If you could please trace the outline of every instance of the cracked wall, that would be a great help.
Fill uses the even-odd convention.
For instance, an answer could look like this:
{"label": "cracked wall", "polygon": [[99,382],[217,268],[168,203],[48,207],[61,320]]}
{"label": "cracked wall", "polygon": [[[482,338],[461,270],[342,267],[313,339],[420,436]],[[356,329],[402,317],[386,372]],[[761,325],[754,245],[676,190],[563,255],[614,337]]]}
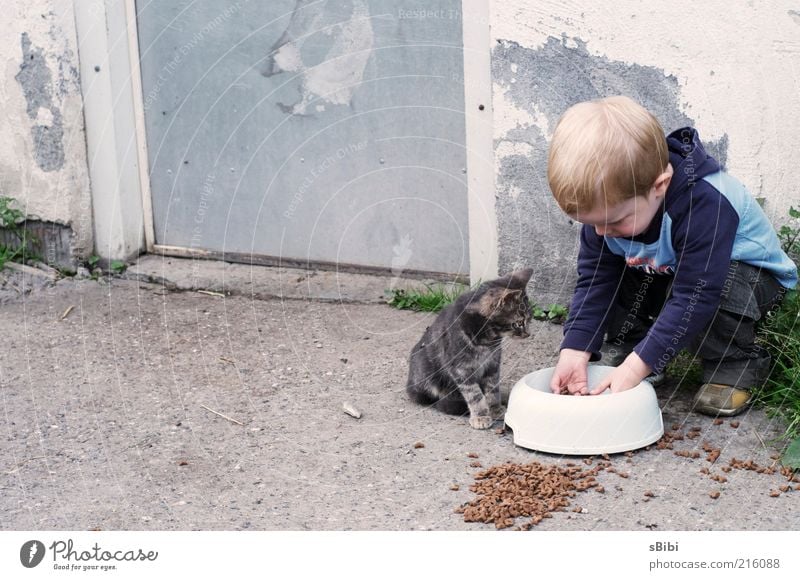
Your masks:
{"label": "cracked wall", "polygon": [[[52,243],[43,239],[46,262],[67,266],[77,258],[90,256],[92,249],[92,219],[82,104],[79,81],[73,3],[59,0],[12,0],[3,6],[5,24],[0,31],[0,62],[4,63],[0,90],[0,195],[15,198],[23,211],[33,220],[54,225],[38,229],[46,237],[52,232]],[[70,229],[69,244],[64,246],[64,225]]]}
{"label": "cracked wall", "polygon": [[796,98],[800,77],[787,71],[800,71],[800,22],[788,1],[768,7],[749,3],[732,15],[722,2],[715,0],[682,14],[667,6],[653,5],[643,14],[640,2],[623,0],[614,6],[577,2],[561,4],[514,0],[492,6],[492,64],[496,183],[500,272],[526,263],[536,268],[531,290],[538,303],[567,302],[573,290],[578,226],[570,222],[553,201],[546,178],[547,149],[553,128],[562,113],[575,102],[621,93],[638,100],[658,117],[667,132],[685,125],[695,125],[711,153],[748,186],[753,195],[765,198],[767,214],[779,223],[791,204],[799,204],[800,192],[788,169],[799,161],[797,132],[787,120],[800,116],[800,104]]}

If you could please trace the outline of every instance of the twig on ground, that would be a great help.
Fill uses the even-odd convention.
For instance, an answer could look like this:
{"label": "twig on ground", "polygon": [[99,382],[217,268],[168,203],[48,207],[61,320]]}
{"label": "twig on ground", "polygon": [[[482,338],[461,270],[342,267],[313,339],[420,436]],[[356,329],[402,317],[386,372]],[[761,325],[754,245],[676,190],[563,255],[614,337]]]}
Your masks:
{"label": "twig on ground", "polygon": [[205,294],[207,295],[219,297],[225,297],[225,294],[217,292],[204,290],[197,290],[197,293]]}
{"label": "twig on ground", "polygon": [[201,404],[200,406],[205,409],[227,420],[237,424],[241,426],[244,426],[244,424],[221,413]]}
{"label": "twig on ground", "polygon": [[11,475],[17,472],[22,466],[31,461],[45,459],[45,456],[39,456],[35,457],[29,458],[20,462],[11,470],[4,472],[7,475]]}

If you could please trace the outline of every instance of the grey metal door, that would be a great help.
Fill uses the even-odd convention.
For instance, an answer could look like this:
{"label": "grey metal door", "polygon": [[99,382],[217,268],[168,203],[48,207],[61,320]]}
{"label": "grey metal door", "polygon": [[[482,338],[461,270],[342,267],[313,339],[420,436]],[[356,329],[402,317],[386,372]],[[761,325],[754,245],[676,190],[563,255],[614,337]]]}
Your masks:
{"label": "grey metal door", "polygon": [[461,0],[380,1],[374,0],[167,1],[136,0],[156,246],[205,251],[232,260],[332,263],[382,269],[469,274]]}

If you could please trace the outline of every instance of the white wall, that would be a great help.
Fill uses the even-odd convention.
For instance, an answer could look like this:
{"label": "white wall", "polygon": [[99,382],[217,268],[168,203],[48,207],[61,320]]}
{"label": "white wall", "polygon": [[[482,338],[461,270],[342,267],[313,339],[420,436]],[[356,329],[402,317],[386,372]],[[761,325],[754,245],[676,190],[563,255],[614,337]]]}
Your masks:
{"label": "white wall", "polygon": [[572,291],[577,247],[576,225],[570,223],[554,203],[546,179],[546,155],[553,127],[564,110],[575,102],[623,93],[638,100],[659,118],[667,132],[688,124],[694,125],[710,152],[757,197],[766,198],[765,210],[776,224],[786,219],[789,205],[800,206],[800,182],[795,176],[800,154],[800,6],[789,0],[770,2],[727,2],[712,0],[700,3],[625,1],[609,2],[533,0],[505,0],[491,3],[491,19],[495,181],[499,230],[498,259],[501,273],[519,262],[535,267],[533,290],[541,301],[567,301]]}
{"label": "white wall", "polygon": [[72,0],[6,0],[2,5],[3,24],[0,28],[0,57],[2,81],[0,85],[0,195],[16,198],[27,215],[43,220],[70,226],[73,232],[71,243],[74,256],[87,257],[92,251],[92,218],[82,103],[78,71],[77,44]]}
{"label": "white wall", "polygon": [[[677,79],[680,106],[685,114],[695,120],[703,140],[715,140],[727,133],[729,140],[727,169],[748,186],[754,195],[767,198],[767,212],[778,217],[783,216],[791,203],[800,202],[800,184],[795,170],[800,164],[800,18],[800,5],[790,0],[770,2],[708,0],[702,3],[646,2],[639,0],[619,0],[615,2],[507,0],[492,3],[492,35],[494,39],[512,40],[532,50],[542,46],[550,37],[584,40],[590,54],[620,62],[658,68]],[[548,134],[550,129],[542,119],[507,106],[501,86],[495,85],[495,138],[501,140],[511,126],[521,123],[537,124]]]}

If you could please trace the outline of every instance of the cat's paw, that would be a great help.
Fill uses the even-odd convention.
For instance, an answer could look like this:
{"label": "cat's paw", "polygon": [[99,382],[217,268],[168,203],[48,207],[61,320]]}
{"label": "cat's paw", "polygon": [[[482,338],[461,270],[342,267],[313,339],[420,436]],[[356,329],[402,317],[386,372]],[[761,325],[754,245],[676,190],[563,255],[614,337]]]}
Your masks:
{"label": "cat's paw", "polygon": [[471,416],[469,420],[470,426],[475,429],[487,429],[493,424],[493,419],[489,416],[478,415],[480,416]]}
{"label": "cat's paw", "polygon": [[498,405],[500,406],[493,407],[489,410],[493,419],[502,419],[506,412],[506,407],[502,405]]}

